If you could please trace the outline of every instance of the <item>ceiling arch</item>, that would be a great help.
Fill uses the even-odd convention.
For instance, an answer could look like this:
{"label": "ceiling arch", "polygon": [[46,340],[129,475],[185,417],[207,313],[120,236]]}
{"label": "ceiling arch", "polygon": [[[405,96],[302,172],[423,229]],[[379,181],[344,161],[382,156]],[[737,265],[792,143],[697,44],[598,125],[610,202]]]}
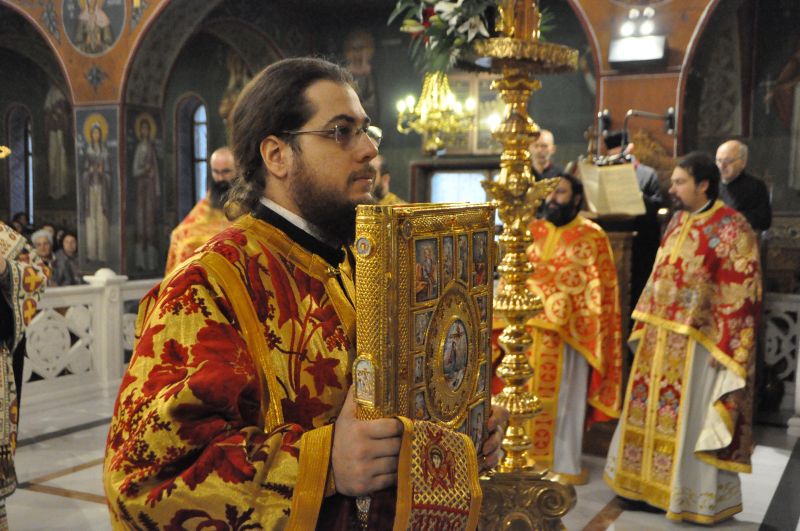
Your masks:
{"label": "ceiling arch", "polygon": [[201,3],[194,0],[172,0],[159,12],[140,38],[124,78],[124,102],[130,104],[158,107],[163,105],[164,90],[171,70],[178,56],[191,36],[200,32],[210,33],[228,45],[240,56],[254,74],[268,64],[283,57],[283,53],[265,31],[260,28],[261,24],[250,23],[249,17],[236,16],[244,7],[237,10],[220,0],[207,0]]}
{"label": "ceiling arch", "polygon": [[172,0],[158,13],[143,32],[129,61],[123,78],[124,88],[124,101],[128,104],[136,104],[157,107],[161,106],[163,95],[163,88],[172,65],[186,42],[209,13],[223,1],[221,0],[207,0],[200,2],[193,0]]}
{"label": "ceiling arch", "polygon": [[260,29],[238,18],[227,17],[223,18],[216,18],[206,21],[199,30],[211,34],[229,46],[236,54],[240,56],[252,73],[256,73],[271,63],[283,58],[284,54],[276,44]]}
{"label": "ceiling arch", "polygon": [[19,54],[40,66],[52,83],[61,89],[70,102],[74,101],[72,90],[67,77],[57,50],[51,47],[47,38],[40,33],[39,26],[28,19],[26,13],[12,5],[0,4],[0,48],[4,48]]}

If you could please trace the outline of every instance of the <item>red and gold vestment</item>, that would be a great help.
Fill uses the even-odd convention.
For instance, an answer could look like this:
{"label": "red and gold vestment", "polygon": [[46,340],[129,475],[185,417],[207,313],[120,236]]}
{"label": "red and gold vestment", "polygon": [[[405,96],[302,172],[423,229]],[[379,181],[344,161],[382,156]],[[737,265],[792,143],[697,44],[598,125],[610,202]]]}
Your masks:
{"label": "red and gold vestment", "polygon": [[0,321],[2,332],[0,339],[0,528],[5,524],[5,500],[16,488],[17,483],[14,462],[14,456],[17,440],[18,412],[17,392],[12,363],[12,353],[23,337],[27,326],[36,314],[38,302],[47,284],[50,270],[39,258],[27,242],[25,238],[0,221],[0,254],[6,261],[7,269],[0,279]]}
{"label": "red and gold vestment", "polygon": [[211,237],[227,228],[230,224],[223,212],[210,206],[208,197],[203,197],[192,209],[187,215],[171,233],[169,250],[165,270],[165,276],[169,274],[176,266],[188,258],[199,248],[211,239]]}
{"label": "red and gold vestment", "polygon": [[[744,217],[718,200],[707,211],[696,214],[678,212],[667,228],[650,278],[632,315],[636,322],[630,339],[636,353],[627,389],[627,397],[606,467],[606,480],[617,493],[664,509],[669,519],[685,519],[701,523],[714,523],[741,511],[738,477],[722,472],[749,472],[752,443],[751,415],[757,323],[761,299],[761,282],[757,239]],[[706,476],[719,474],[720,479],[695,485],[693,476],[700,477],[699,469]]]}
{"label": "red and gold vestment", "polygon": [[[115,529],[149,527],[154,523],[169,529],[198,528],[231,529],[310,529],[319,526],[347,525],[355,500],[336,494],[329,466],[334,425],[351,383],[351,365],[355,355],[355,319],[353,273],[341,249],[315,252],[274,223],[275,213],[268,211],[274,220],[268,223],[249,214],[215,237],[142,299],[137,326],[137,344],[121,387],[108,436],[103,479]],[[400,465],[413,466],[426,434],[407,419]],[[479,486],[477,495],[461,497],[458,522],[476,521],[480,497]],[[477,462],[474,453],[455,474],[477,484]],[[445,438],[466,448],[471,444],[466,435],[449,432]],[[407,514],[413,510],[411,499],[398,497],[397,514]],[[398,492],[409,492],[411,476],[406,471],[398,480]]]}
{"label": "red and gold vestment", "polygon": [[534,242],[528,249],[528,257],[535,269],[527,284],[529,289],[541,298],[545,310],[529,321],[534,342],[530,360],[534,368],[534,375],[529,388],[542,401],[543,411],[532,419],[529,433],[533,440],[533,455],[538,462],[553,463],[559,392],[562,384],[562,370],[565,343],[577,351],[592,368],[585,402],[593,408],[589,420],[600,421],[619,417],[621,405],[621,318],[616,269],[609,241],[604,231],[593,222],[579,215],[568,224],[558,227],[546,220],[535,219],[530,226]]}

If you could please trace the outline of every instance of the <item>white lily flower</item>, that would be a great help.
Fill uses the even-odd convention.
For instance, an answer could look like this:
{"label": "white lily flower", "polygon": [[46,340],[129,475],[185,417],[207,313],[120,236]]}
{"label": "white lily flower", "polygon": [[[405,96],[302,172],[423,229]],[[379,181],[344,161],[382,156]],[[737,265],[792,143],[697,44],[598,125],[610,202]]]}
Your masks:
{"label": "white lily flower", "polygon": [[457,23],[458,15],[457,10],[461,8],[463,0],[459,0],[456,2],[440,1],[434,6],[434,10],[443,20],[448,21],[451,26],[453,26]]}
{"label": "white lily flower", "polygon": [[488,31],[483,21],[479,15],[476,15],[465,22],[458,27],[459,33],[467,32],[467,41],[471,42],[475,37],[479,33],[485,37],[489,37]]}

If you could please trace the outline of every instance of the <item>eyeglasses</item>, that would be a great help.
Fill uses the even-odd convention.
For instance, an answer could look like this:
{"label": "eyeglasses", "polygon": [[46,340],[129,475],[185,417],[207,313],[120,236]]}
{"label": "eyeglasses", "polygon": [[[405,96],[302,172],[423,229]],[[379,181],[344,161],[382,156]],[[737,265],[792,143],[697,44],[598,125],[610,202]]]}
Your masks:
{"label": "eyeglasses", "polygon": [[721,159],[717,158],[716,160],[716,164],[721,166],[725,166],[730,165],[737,161],[738,160],[742,159],[742,157],[734,157],[736,158],[725,159]]}
{"label": "eyeglasses", "polygon": [[283,133],[288,135],[317,134],[326,136],[333,139],[344,149],[351,149],[361,137],[364,132],[376,148],[380,146],[382,139],[382,131],[379,127],[372,125],[367,125],[359,127],[352,125],[337,125],[330,129],[318,130],[306,130],[284,131]]}

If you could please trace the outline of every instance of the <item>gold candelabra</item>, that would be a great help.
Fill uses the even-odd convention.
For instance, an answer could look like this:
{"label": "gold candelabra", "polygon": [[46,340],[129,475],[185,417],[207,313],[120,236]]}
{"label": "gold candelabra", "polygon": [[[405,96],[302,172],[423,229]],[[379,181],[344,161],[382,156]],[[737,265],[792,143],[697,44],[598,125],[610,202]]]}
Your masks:
{"label": "gold candelabra", "polygon": [[418,101],[411,95],[397,102],[398,119],[397,126],[398,131],[404,134],[408,134],[413,131],[420,134],[425,138],[424,149],[426,153],[432,154],[444,147],[446,137],[467,131],[472,125],[476,107],[474,99],[469,98],[463,103],[457,100],[450,87],[446,74],[442,72],[429,72],[425,77],[421,94]]}
{"label": "gold candelabra", "polygon": [[528,227],[538,206],[557,184],[557,179],[536,182],[531,173],[531,156],[527,146],[539,135],[539,128],[527,113],[528,99],[542,85],[535,75],[571,71],[577,68],[577,51],[561,45],[539,42],[541,16],[536,0],[500,0],[495,26],[498,37],[475,42],[474,50],[479,57],[491,59],[490,69],[501,76],[492,83],[492,89],[498,91],[505,104],[503,121],[492,134],[503,146],[499,176],[493,181],[484,181],[483,186],[496,203],[504,228],[500,241],[503,257],[498,267],[503,287],[495,293],[494,311],[509,322],[498,342],[505,354],[497,371],[506,386],[493,401],[510,411],[510,421],[503,444],[505,454],[495,474],[485,480],[483,486],[485,498],[481,516],[481,529],[540,529],[561,528],[560,519],[577,503],[574,488],[546,479],[547,470],[537,470],[529,450],[533,446],[525,425],[542,409],[539,400],[528,391],[527,385],[534,372],[527,355],[533,341],[526,328],[527,321],[542,309],[542,300],[527,290],[526,281],[534,270],[525,252],[533,240]]}

